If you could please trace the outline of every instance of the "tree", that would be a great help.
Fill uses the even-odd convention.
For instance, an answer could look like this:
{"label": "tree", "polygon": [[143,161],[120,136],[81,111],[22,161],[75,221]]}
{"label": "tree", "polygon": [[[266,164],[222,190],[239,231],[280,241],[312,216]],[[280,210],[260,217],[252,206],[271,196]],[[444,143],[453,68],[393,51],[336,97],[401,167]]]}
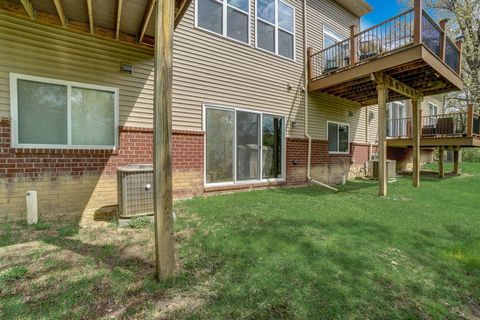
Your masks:
{"label": "tree", "polygon": [[[446,105],[447,109],[452,110],[464,109],[467,103],[474,103],[477,109],[480,108],[480,0],[424,0],[424,5],[431,15],[439,20],[444,19],[449,19],[447,26],[447,31],[450,37],[454,38],[463,37],[463,52],[462,75],[465,85],[463,92],[458,92],[446,95]],[[402,5],[408,7],[413,7],[413,0],[396,0]]]}

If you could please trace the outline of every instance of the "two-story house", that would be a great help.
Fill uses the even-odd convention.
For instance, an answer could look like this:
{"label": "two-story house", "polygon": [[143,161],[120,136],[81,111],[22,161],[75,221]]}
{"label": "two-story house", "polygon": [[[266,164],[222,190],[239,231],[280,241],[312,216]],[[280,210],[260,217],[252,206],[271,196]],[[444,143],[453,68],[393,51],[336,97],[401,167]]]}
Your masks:
{"label": "two-story house", "polygon": [[[345,175],[353,177],[365,173],[365,166],[378,141],[378,122],[384,120],[371,105],[377,102],[371,91],[364,91],[365,100],[354,95],[373,86],[361,76],[398,65],[397,73],[413,69],[413,63],[424,72],[421,91],[428,95],[458,90],[457,70],[445,69],[444,58],[422,64],[411,55],[396,60],[390,55],[382,59],[388,48],[369,34],[358,33],[360,18],[372,9],[365,0],[194,0],[176,29],[174,38],[173,105],[173,175],[174,191],[177,198],[234,190],[306,183],[311,179],[327,183],[337,183]],[[152,162],[153,54],[154,20],[152,16],[155,0],[100,1],[48,0],[25,1],[1,0],[0,5],[0,219],[19,219],[25,211],[25,193],[29,190],[37,190],[40,215],[75,215],[90,219],[93,212],[117,203],[116,169],[120,165]],[[413,36],[413,18],[409,36],[389,42],[390,50],[410,45],[417,52],[426,45]],[[435,89],[430,88],[430,65],[439,70]],[[457,58],[452,64],[459,63],[458,50],[450,46],[448,58]],[[399,100],[401,95],[387,96],[388,101]],[[377,69],[364,71],[365,66],[376,65]],[[413,9],[406,14],[413,17]]]}

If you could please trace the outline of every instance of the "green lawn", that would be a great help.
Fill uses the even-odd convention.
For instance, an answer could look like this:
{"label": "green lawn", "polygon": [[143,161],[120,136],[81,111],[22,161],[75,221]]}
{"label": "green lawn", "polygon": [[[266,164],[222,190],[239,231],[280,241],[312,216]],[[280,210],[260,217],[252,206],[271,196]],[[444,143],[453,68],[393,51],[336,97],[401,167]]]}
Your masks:
{"label": "green lawn", "polygon": [[91,226],[80,228],[76,225],[48,221],[31,228],[21,224],[2,224],[0,228],[0,319],[126,318],[151,319],[462,319],[480,319],[480,164],[462,163],[462,176],[442,180],[423,178],[421,189],[414,189],[408,177],[389,184],[389,197],[377,198],[377,184],[371,181],[353,181],[336,194],[317,187],[279,189],[247,192],[189,200],[177,203],[176,239],[177,243],[178,275],[175,280],[159,284],[153,280],[153,261],[152,226],[136,223],[137,229],[117,229],[112,222],[94,222]]}

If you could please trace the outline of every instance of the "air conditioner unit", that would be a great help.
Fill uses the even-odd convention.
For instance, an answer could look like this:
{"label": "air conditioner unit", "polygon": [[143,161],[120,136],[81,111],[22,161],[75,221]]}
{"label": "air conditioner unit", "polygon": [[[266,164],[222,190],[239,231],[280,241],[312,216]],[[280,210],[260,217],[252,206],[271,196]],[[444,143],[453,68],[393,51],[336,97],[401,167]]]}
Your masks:
{"label": "air conditioner unit", "polygon": [[117,185],[119,212],[119,218],[129,218],[153,214],[154,209],[153,198],[153,165],[143,164],[133,164],[117,168]]}
{"label": "air conditioner unit", "polygon": [[[396,161],[394,160],[387,160],[387,179],[392,180],[396,178]],[[379,175],[379,161],[377,160],[373,160],[369,162],[370,174],[370,176],[374,179],[378,179]]]}

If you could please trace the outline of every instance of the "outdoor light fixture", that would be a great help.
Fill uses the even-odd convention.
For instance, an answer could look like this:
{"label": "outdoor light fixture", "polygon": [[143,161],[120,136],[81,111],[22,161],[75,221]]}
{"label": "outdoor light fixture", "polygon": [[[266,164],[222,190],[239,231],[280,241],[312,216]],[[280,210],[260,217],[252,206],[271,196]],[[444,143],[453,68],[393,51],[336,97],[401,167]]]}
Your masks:
{"label": "outdoor light fixture", "polygon": [[352,117],[354,116],[354,112],[353,111],[349,111],[348,114],[351,118]]}
{"label": "outdoor light fixture", "polygon": [[128,64],[122,63],[121,66],[121,71],[122,73],[126,73],[132,75],[133,73],[133,66],[132,64]]}
{"label": "outdoor light fixture", "polygon": [[291,125],[290,123],[291,128],[296,128],[297,126],[297,122],[295,121],[291,121]]}

